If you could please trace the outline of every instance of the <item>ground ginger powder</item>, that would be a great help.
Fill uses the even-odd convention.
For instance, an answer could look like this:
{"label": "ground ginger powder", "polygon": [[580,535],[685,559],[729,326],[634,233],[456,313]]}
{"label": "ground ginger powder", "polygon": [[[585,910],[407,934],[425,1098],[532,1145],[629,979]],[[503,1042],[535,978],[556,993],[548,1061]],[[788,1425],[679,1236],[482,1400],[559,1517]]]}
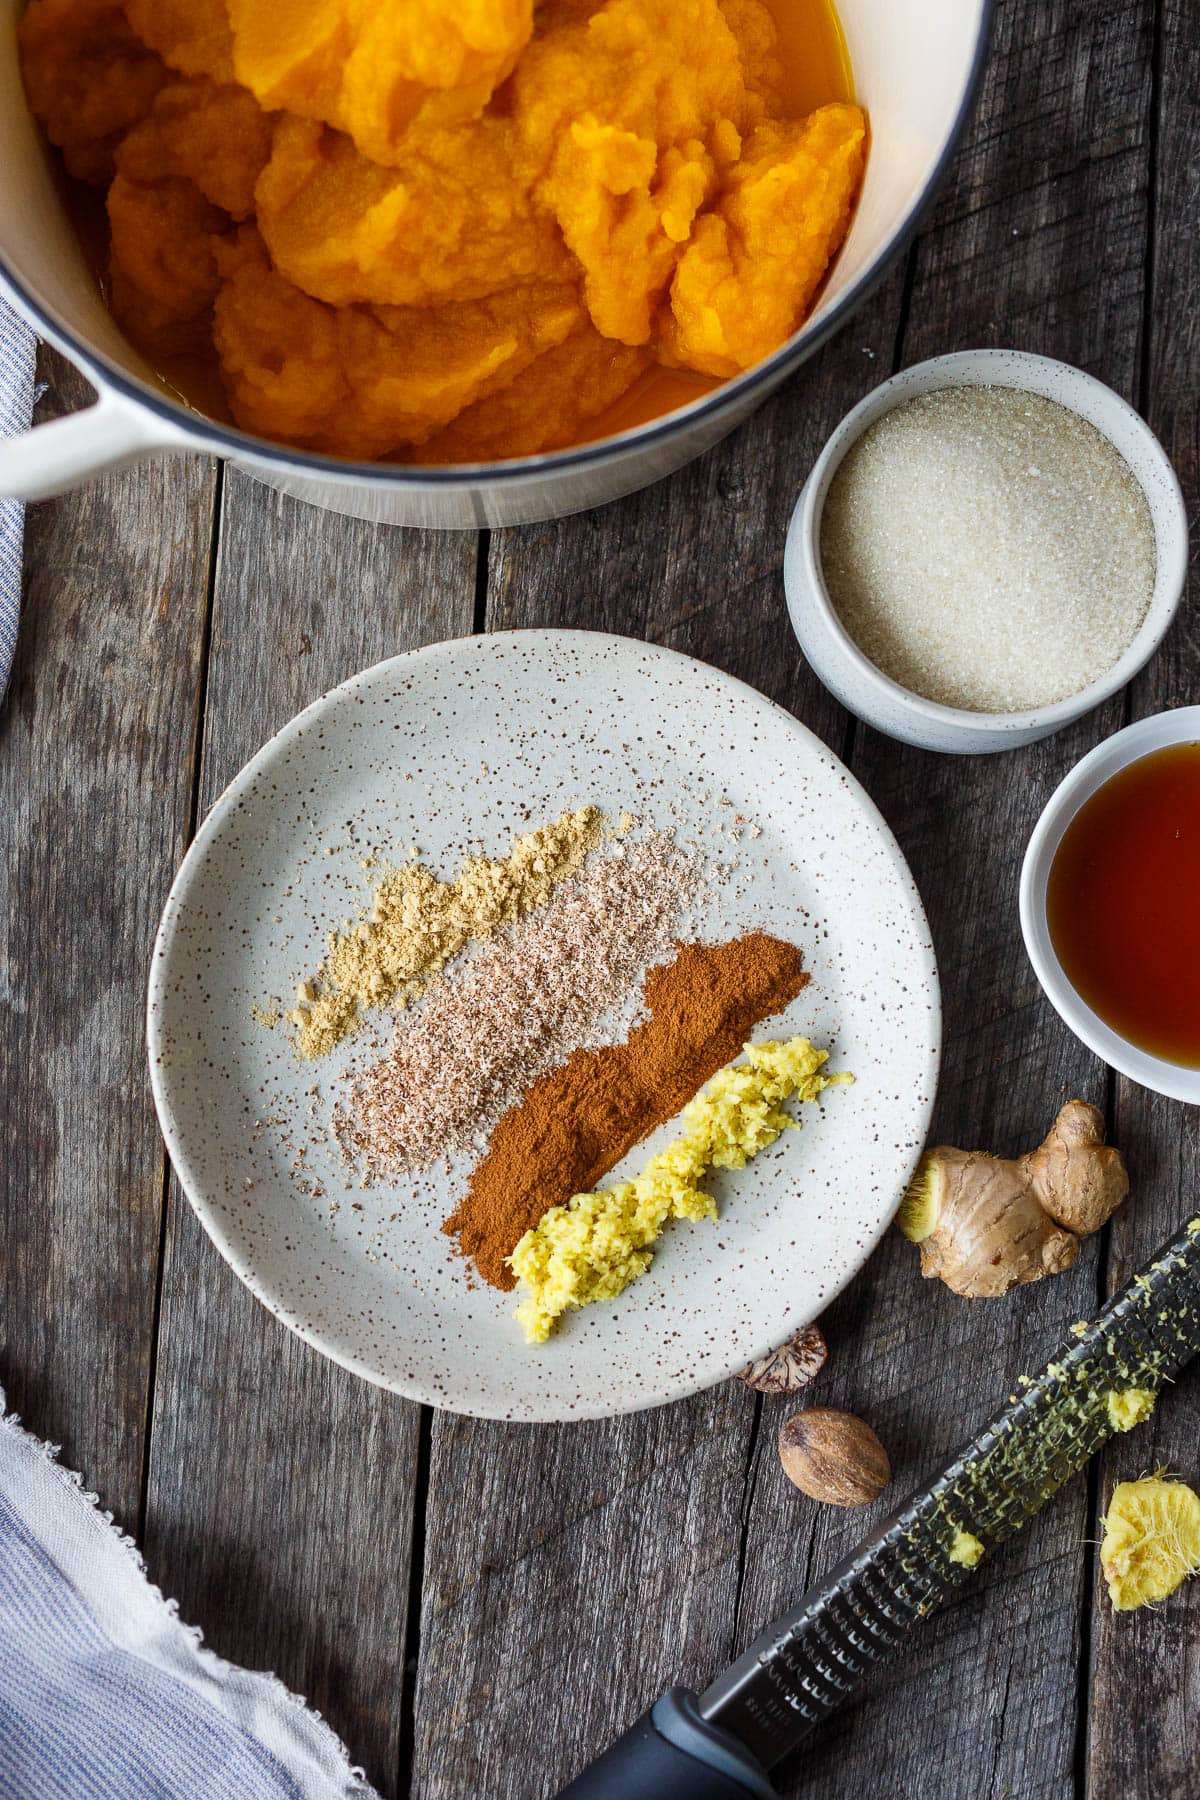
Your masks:
{"label": "ground ginger powder", "polygon": [[585,806],[514,840],[507,858],[467,857],[455,879],[444,882],[419,861],[388,872],[376,887],[368,916],[330,936],[327,954],[316,975],[301,985],[301,1002],[290,1014],[301,1059],[321,1057],[356,1030],[363,1011],[388,1005],[406,1007],[472,941],[483,940],[543,904],[555,886],[576,872],[603,837],[603,814],[595,806]]}
{"label": "ground ginger powder", "polygon": [[725,378],[769,355],[800,325],[847,230],[865,162],[866,121],[859,107],[836,99],[805,117],[791,116],[776,26],[764,0],[540,0],[243,0],[31,0],[17,28],[29,104],[74,176],[106,191],[111,238],[109,298],[126,332],[172,376],[172,359],[215,360],[233,419],[246,430],[316,451],[359,457],[452,462],[527,454],[573,443],[653,365]]}
{"label": "ground ginger powder", "polygon": [[683,1134],[650,1160],[639,1176],[602,1191],[574,1196],[566,1205],[551,1209],[518,1243],[510,1260],[523,1294],[516,1315],[530,1343],[545,1343],[558,1319],[568,1310],[616,1297],[651,1265],[654,1245],[669,1219],[716,1219],[716,1201],[698,1185],[710,1168],[738,1169],[798,1122],[781,1109],[789,1097],[814,1101],[825,1088],[852,1078],[820,1073],[829,1055],[799,1036],[788,1041],[746,1046],[746,1061],[720,1071],[682,1112]]}

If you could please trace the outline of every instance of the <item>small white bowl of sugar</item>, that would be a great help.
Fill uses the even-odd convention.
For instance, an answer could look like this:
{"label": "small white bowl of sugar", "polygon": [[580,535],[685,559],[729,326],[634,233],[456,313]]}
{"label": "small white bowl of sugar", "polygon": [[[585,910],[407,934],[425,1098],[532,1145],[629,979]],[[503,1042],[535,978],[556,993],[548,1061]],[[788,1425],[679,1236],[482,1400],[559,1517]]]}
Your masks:
{"label": "small white bowl of sugar", "polygon": [[1188,523],[1178,480],[1162,447],[1135,411],[1114,392],[1082,371],[1044,357],[1007,350],[975,350],[939,357],[907,369],[870,393],[841,423],[818,458],[793,511],[783,570],[791,620],[803,652],[822,681],[851,712],[894,738],[945,753],[1005,750],[1047,736],[1100,703],[1128,682],[1156,650],[1179,605],[1187,569]]}

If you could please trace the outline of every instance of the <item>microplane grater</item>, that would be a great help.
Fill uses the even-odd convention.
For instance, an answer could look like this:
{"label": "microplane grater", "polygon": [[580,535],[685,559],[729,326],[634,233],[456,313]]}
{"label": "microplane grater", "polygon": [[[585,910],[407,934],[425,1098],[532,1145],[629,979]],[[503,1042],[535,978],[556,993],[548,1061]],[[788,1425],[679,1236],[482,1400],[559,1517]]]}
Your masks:
{"label": "microplane grater", "polygon": [[989,1550],[1020,1530],[1118,1429],[1108,1407],[1108,1394],[1143,1388],[1157,1394],[1200,1348],[1200,1224],[1197,1218],[1089,1323],[1073,1327],[1051,1360],[928,1486],[914,1494],[697,1697],[674,1689],[560,1796],[562,1800],[636,1799],[643,1794],[662,1800],[735,1800],[774,1794],[765,1772],[790,1753],[900,1645],[916,1625],[966,1585],[975,1567],[950,1556],[960,1532]]}

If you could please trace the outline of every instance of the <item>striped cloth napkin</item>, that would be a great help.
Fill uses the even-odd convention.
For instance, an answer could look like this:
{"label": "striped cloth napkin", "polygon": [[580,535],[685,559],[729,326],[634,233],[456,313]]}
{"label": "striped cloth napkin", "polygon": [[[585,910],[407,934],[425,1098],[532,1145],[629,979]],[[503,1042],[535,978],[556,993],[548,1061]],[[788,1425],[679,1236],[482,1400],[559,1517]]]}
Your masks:
{"label": "striped cloth napkin", "polygon": [[0,1389],[0,1795],[12,1800],[350,1800],[373,1794],[329,1727],[270,1675],[250,1673],[227,1664],[202,1647],[199,1633],[181,1624],[172,1605],[148,1582],[136,1551],[47,1447],[6,1416]]}
{"label": "striped cloth napkin", "polygon": [[[33,408],[36,341],[33,332],[0,295],[0,437],[9,437],[29,428]],[[0,498],[0,700],[6,689],[16,648],[20,612],[24,508],[19,501]]]}

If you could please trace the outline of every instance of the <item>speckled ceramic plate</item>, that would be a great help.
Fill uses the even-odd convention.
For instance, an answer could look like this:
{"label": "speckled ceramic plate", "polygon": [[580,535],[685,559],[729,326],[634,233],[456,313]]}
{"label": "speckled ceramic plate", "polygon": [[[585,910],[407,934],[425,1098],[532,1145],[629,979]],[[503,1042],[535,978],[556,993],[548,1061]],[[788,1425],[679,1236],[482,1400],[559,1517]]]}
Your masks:
{"label": "speckled ceramic plate", "polygon": [[[302,712],[251,761],[213,808],[172,887],[155,948],[148,1006],[149,1061],[160,1120],[181,1184],[220,1251],[255,1294],[294,1331],[350,1370],[404,1394],[463,1412],[528,1421],[593,1416],[662,1403],[722,1379],[811,1320],[860,1267],[886,1227],[928,1128],[938,1064],[940,998],[925,917],[901,852],[874,807],[838,759],[794,719],[743,684],[686,657],[629,640],[584,632],[525,632],[451,642],[396,658],[359,675]],[[616,1301],[569,1316],[548,1346],[527,1348],[513,1319],[514,1296],[474,1283],[439,1227],[463,1184],[460,1168],[362,1191],[324,1131],[340,1077],[370,1050],[370,1034],[321,1064],[297,1063],[285,1025],[260,1022],[321,959],[327,932],[361,910],[370,878],[360,864],[370,850],[401,858],[410,843],[446,874],[474,841],[502,855],[512,834],[588,801],[673,831],[726,870],[694,931],[713,940],[760,926],[803,945],[812,983],[761,1035],[808,1034],[858,1079],[804,1108],[805,1122],[742,1172],[714,1179],[720,1222],[669,1227],[650,1271]],[[666,1127],[617,1169],[625,1174],[670,1134]]]}

